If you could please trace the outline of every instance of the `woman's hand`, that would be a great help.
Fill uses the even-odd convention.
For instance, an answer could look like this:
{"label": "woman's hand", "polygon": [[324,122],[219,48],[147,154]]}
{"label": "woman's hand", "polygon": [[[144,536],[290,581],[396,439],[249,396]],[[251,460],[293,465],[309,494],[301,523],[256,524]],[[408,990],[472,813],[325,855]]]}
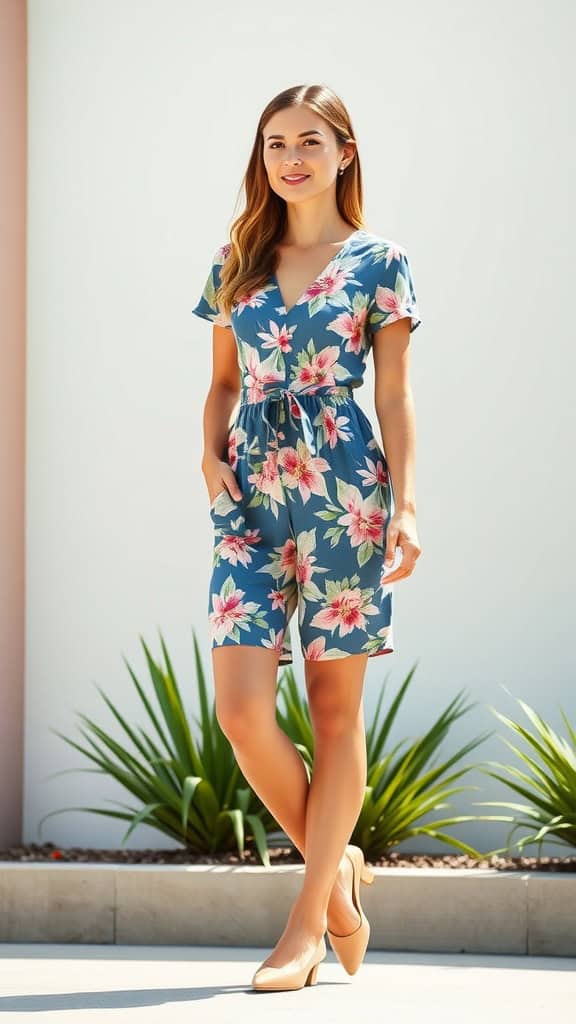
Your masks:
{"label": "woman's hand", "polygon": [[210,505],[218,494],[227,488],[233,500],[239,501],[242,497],[242,492],[239,486],[234,473],[230,466],[226,461],[215,458],[203,459],[202,469],[208,490]]}
{"label": "woman's hand", "polygon": [[416,560],[422,552],[417,535],[415,514],[407,510],[398,510],[393,514],[388,523],[386,547],[384,561],[386,566],[393,565],[396,547],[399,546],[402,550],[402,558],[396,569],[389,575],[384,575],[384,583],[387,584],[406,577],[413,572]]}

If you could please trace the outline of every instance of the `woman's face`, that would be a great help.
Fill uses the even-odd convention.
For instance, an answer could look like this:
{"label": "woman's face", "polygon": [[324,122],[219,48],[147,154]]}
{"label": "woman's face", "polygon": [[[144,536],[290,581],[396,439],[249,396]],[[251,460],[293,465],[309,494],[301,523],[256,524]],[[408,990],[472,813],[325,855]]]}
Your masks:
{"label": "woman's face", "polygon": [[[324,190],[332,186],[342,163],[348,163],[349,159],[338,146],[331,126],[322,118],[304,104],[276,112],[269,120],[263,130],[263,158],[270,186],[279,196],[289,202],[296,202],[302,199],[308,200]],[[304,180],[291,184],[283,177],[305,175]]]}

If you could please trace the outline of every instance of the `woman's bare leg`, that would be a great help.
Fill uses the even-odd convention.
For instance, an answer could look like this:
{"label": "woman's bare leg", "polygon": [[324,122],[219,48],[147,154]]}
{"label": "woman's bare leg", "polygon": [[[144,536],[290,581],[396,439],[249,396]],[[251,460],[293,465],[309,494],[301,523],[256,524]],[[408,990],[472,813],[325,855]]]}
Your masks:
{"label": "woman's bare leg", "polygon": [[[292,742],[279,726],[276,717],[276,693],[279,658],[278,652],[258,647],[226,645],[212,648],[212,660],[215,685],[215,708],[219,724],[230,741],[240,768],[254,790],[306,860],[306,817],[310,786],[302,758]],[[327,911],[328,927],[338,934],[345,934],[357,928],[358,916],[351,899],[351,866],[347,858],[343,857],[338,869]]]}
{"label": "woman's bare leg", "polygon": [[[292,961],[307,959],[327,927],[327,908],[343,853],[360,813],[365,790],[367,765],[362,695],[367,653],[323,662],[306,662],[305,667],[310,709],[315,735],[314,770],[307,803],[305,838],[305,876],[302,889],[292,908],[284,931],[266,963],[274,967],[281,967]],[[355,912],[353,928],[357,927],[359,917]]]}

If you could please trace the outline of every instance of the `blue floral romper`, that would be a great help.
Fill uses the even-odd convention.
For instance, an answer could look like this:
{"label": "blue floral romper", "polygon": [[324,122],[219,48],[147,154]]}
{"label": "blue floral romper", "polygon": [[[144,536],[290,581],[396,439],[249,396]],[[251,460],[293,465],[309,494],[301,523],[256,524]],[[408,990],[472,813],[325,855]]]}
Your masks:
{"label": "blue floral romper", "polygon": [[293,662],[289,622],[296,606],[302,654],[305,660],[327,660],[365,652],[370,657],[392,652],[392,586],[386,585],[384,559],[387,525],[393,510],[393,490],[385,455],[374,435],[370,421],[353,397],[353,389],[361,385],[373,334],[391,321],[410,316],[412,332],[421,322],[407,252],[393,241],[361,229],[354,232],[290,310],[286,310],[275,274],[265,286],[243,296],[233,307],[229,321],[215,304],[215,292],[220,283],[220,269],[231,248],[228,242],[217,249],[202,295],[192,312],[207,321],[233,329],[241,375],[240,405],[228,433],[226,458],[243,493],[237,502],[225,487],[209,505],[213,529],[213,563],[208,607],[211,647],[233,644],[260,646],[278,651],[280,665]]}

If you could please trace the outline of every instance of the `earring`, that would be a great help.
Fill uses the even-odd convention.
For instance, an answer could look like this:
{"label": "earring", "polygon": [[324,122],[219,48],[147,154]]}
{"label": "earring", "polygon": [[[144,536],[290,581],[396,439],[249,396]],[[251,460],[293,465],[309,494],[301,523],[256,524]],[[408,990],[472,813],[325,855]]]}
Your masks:
{"label": "earring", "polygon": [[343,174],[345,169],[344,165],[342,165],[338,171],[339,175],[341,175]]}

